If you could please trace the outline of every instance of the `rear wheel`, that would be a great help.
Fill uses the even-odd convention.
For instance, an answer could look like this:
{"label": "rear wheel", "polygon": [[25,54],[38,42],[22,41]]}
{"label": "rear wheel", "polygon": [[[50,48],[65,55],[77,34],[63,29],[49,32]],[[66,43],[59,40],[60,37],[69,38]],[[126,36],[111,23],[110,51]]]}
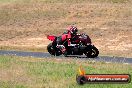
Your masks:
{"label": "rear wheel", "polygon": [[53,47],[52,43],[50,43],[47,47],[48,52],[52,55],[57,56],[61,55],[62,54],[60,50],[58,49],[55,50]]}

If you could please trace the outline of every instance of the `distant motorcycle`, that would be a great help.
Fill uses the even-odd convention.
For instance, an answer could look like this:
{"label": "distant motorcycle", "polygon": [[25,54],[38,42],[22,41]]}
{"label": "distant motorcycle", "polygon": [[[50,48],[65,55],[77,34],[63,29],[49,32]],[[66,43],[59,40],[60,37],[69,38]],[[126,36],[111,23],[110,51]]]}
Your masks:
{"label": "distant motorcycle", "polygon": [[63,54],[65,56],[72,55],[81,55],[85,54],[88,58],[94,58],[98,56],[99,52],[97,48],[93,45],[92,46],[91,40],[88,35],[87,35],[83,33],[84,34],[78,34],[72,38],[71,43],[76,45],[74,46],[68,46],[68,41],[67,41],[68,39],[65,40],[62,45],[64,45],[66,49],[66,52],[64,53],[62,53],[60,49],[58,48],[57,47],[57,42],[56,44],[57,36],[49,35],[46,37],[53,42],[51,43],[47,46],[47,48],[48,52],[52,55],[58,56]]}

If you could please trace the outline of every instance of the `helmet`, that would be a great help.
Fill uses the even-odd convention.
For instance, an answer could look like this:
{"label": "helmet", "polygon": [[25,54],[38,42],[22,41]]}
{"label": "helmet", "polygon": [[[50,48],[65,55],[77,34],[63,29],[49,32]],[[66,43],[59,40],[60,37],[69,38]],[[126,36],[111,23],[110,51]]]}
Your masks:
{"label": "helmet", "polygon": [[69,26],[71,27],[67,30],[71,32],[71,34],[77,34],[78,30],[77,27],[73,26]]}

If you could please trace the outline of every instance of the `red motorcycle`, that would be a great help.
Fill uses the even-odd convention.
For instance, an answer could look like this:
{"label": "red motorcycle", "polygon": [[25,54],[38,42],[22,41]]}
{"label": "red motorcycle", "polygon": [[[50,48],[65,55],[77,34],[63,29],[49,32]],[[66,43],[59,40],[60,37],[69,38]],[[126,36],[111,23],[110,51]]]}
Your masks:
{"label": "red motorcycle", "polygon": [[46,37],[53,42],[51,43],[47,46],[47,48],[48,52],[52,55],[58,56],[63,54],[64,56],[73,55],[81,55],[85,54],[88,58],[94,58],[98,56],[99,52],[97,48],[93,45],[92,46],[91,40],[88,35],[84,34],[76,34],[78,35],[74,36],[75,37],[71,39],[71,44],[75,45],[73,46],[68,46],[68,39],[65,40],[62,45],[64,45],[66,49],[66,51],[67,52],[63,53],[62,52],[58,47],[57,49],[57,45],[56,41],[58,37],[57,36],[49,35]]}

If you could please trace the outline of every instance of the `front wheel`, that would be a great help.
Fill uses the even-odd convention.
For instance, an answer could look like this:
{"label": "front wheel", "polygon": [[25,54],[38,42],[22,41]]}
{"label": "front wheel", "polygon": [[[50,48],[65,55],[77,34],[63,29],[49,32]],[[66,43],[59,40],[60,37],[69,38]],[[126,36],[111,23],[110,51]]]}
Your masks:
{"label": "front wheel", "polygon": [[85,53],[86,56],[90,58],[94,58],[98,56],[99,55],[99,51],[98,50],[95,46],[90,46],[92,47],[88,47],[87,51]]}
{"label": "front wheel", "polygon": [[48,52],[52,55],[57,56],[61,55],[62,54],[60,50],[58,49],[54,49],[53,45],[52,44],[51,42],[47,47]]}

